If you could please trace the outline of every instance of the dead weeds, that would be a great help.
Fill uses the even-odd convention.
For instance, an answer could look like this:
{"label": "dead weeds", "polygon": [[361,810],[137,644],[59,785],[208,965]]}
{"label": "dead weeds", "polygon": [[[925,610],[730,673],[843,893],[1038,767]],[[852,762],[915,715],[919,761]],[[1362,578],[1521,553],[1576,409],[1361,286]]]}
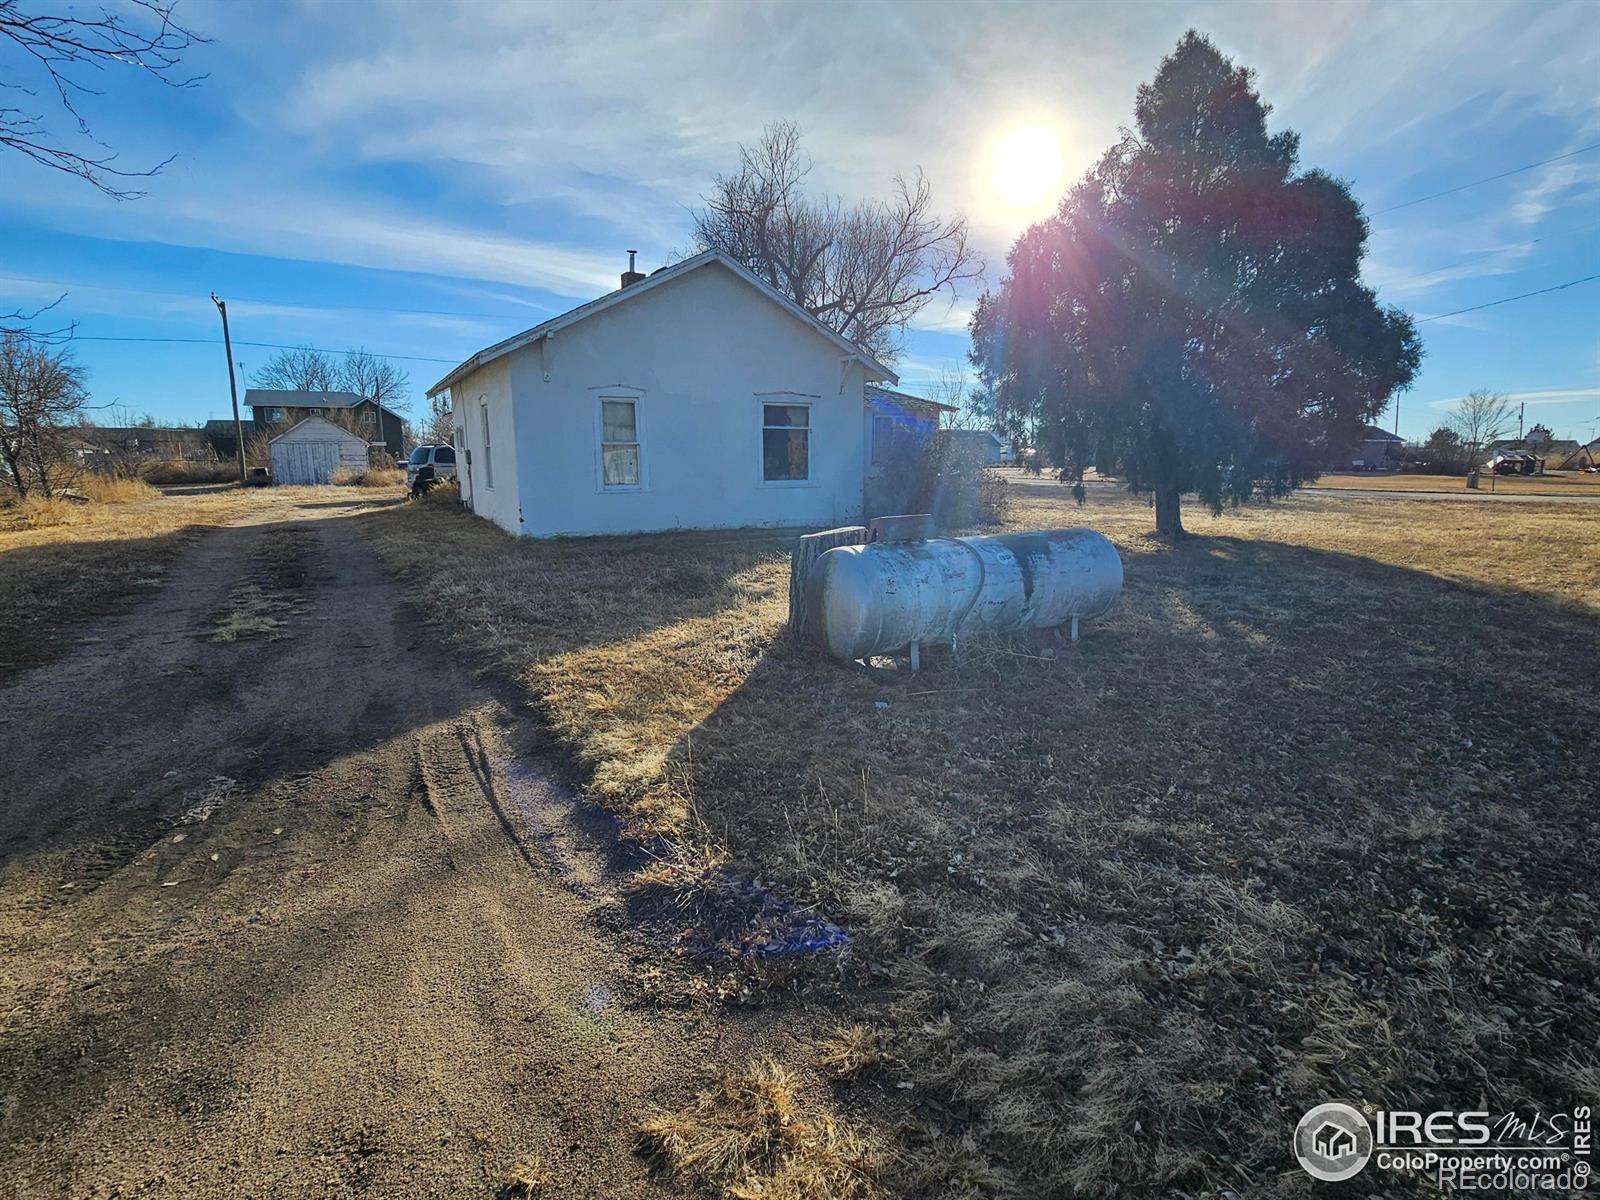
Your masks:
{"label": "dead weeds", "polygon": [[[1149,507],[1126,498],[1081,509],[1048,494],[1019,497],[1013,519],[1024,528],[1089,523],[1117,543],[1128,571],[1122,604],[1060,657],[993,653],[886,685],[797,651],[783,635],[787,578],[781,542],[767,535],[704,534],[552,543],[519,542],[468,516],[419,505],[363,523],[402,572],[425,541],[436,564],[412,599],[526,689],[588,772],[590,793],[644,830],[706,844],[742,877],[760,878],[845,925],[856,942],[848,965],[871,1023],[891,1029],[915,1133],[901,1183],[939,1195],[1290,1195],[1299,1186],[1283,1151],[1298,1115],[1333,1096],[1394,1108],[1564,1106],[1600,1021],[1600,920],[1594,887],[1600,843],[1590,749],[1600,737],[1600,694],[1594,664],[1600,585],[1592,512],[1577,507],[1308,497],[1211,520],[1190,510],[1195,537],[1176,548],[1154,541]],[[658,1152],[694,1178],[728,1180],[750,1132],[715,1132],[708,1150],[670,1122],[652,1130]],[[726,1083],[704,1105],[757,1102]]]}
{"label": "dead weeds", "polygon": [[872,1135],[838,1120],[823,1104],[805,1099],[794,1076],[770,1057],[753,1061],[744,1072],[723,1075],[682,1112],[659,1114],[640,1124],[640,1145],[655,1167],[670,1178],[731,1200],[870,1200],[883,1195],[884,1149]]}

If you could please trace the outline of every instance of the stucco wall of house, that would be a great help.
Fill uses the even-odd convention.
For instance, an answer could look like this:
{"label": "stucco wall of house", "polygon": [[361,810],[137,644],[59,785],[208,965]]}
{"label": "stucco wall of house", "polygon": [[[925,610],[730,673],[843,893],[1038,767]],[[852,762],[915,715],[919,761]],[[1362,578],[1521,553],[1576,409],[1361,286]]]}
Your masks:
{"label": "stucco wall of house", "polygon": [[[464,434],[464,444],[458,447],[457,473],[462,479],[463,498],[473,511],[513,533],[523,533],[518,492],[519,468],[511,387],[511,365],[508,358],[498,358],[452,387],[452,406],[457,424]],[[489,442],[486,454],[484,435],[484,411],[488,414]],[[470,452],[470,462],[464,462],[463,450]]]}
{"label": "stucco wall of house", "polygon": [[[802,525],[819,528],[860,518],[864,466],[863,367],[853,363],[841,374],[841,349],[720,266],[710,264],[560,331],[545,347],[528,346],[492,364],[509,372],[521,513],[475,501],[475,510],[513,531],[539,536],[641,532],[685,528]],[[811,413],[810,478],[804,482],[766,483],[762,468],[762,403],[806,404]],[[641,477],[638,488],[612,489],[602,486],[598,413],[607,394],[638,399]],[[478,372],[453,394],[473,405],[485,372]],[[468,444],[476,437],[469,413]]]}

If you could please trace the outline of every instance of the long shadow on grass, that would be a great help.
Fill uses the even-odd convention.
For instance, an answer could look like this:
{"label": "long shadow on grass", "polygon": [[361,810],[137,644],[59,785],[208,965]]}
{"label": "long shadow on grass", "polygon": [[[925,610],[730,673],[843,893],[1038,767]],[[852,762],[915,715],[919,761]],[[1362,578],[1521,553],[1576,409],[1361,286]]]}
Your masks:
{"label": "long shadow on grass", "polygon": [[1600,1014],[1599,812],[1593,802],[1593,747],[1600,742],[1600,692],[1592,666],[1600,619],[1531,596],[1290,544],[1205,536],[1171,551],[1129,555],[1122,605],[1053,662],[1018,646],[974,648],[965,662],[884,684],[780,644],[671,753],[676,770],[691,773],[696,808],[750,872],[779,880],[858,936],[857,974],[897,1022],[922,1120],[976,1136],[982,1157],[1036,1189],[1066,1178],[1088,1195],[1280,1176],[1289,1130],[1309,1105],[1340,1096],[1396,1108],[1537,1105],[1550,1112],[1571,1100]]}

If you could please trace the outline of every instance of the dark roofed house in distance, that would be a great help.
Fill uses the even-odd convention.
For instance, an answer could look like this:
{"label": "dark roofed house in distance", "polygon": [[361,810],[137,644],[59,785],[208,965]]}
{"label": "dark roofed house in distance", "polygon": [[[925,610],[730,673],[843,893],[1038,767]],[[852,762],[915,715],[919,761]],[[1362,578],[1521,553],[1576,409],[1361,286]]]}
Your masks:
{"label": "dark roofed house in distance", "polygon": [[251,388],[246,391],[243,403],[251,409],[254,428],[271,437],[312,416],[347,419],[354,430],[373,442],[382,441],[390,458],[403,454],[403,420],[400,415],[370,399],[353,392],[264,389]]}

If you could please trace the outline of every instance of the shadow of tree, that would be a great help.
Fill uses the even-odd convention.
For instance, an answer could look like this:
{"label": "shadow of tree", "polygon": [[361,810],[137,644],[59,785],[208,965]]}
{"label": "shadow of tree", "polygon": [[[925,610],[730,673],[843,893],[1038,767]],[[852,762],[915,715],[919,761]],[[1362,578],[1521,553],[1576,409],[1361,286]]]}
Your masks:
{"label": "shadow of tree", "polygon": [[[1235,1166],[1264,1180],[1282,1170],[1279,1140],[1259,1137],[1334,1094],[1394,1107],[1566,1103],[1600,1010],[1595,878],[1600,815],[1593,803],[1591,749],[1600,735],[1600,693],[1592,663],[1600,620],[1585,610],[1345,554],[1259,539],[1200,535],[1174,549],[1129,554],[1122,604],[1053,662],[1006,644],[886,685],[777,643],[763,654],[740,686],[673,748],[667,760],[744,871],[778,879],[858,936],[857,975],[898,1026],[924,1121],[976,1136],[987,1164],[1033,1186],[1064,1177],[1088,1193],[1216,1183]],[[1203,1097],[1210,1119],[1186,1116]]]}

